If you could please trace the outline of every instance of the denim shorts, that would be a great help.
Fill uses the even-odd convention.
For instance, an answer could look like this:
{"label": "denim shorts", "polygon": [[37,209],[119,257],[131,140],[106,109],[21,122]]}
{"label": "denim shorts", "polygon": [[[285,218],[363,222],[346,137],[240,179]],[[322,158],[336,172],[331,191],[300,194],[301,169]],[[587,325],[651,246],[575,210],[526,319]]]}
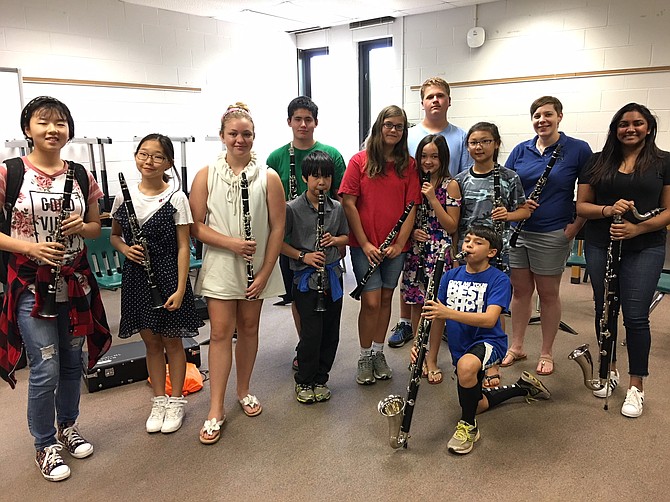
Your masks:
{"label": "denim shorts", "polygon": [[[381,288],[390,289],[396,288],[403,269],[406,253],[403,253],[392,259],[387,258],[383,260],[369,279],[366,284],[363,290],[365,292],[376,290]],[[369,268],[370,264],[366,255],[360,247],[351,247],[351,253],[350,254],[355,276],[358,284],[362,280]]]}
{"label": "denim shorts", "polygon": [[521,231],[516,248],[510,248],[509,255],[510,268],[528,269],[535,274],[544,276],[561,275],[565,269],[566,263],[572,247],[572,241],[567,239],[563,229],[542,233]]}

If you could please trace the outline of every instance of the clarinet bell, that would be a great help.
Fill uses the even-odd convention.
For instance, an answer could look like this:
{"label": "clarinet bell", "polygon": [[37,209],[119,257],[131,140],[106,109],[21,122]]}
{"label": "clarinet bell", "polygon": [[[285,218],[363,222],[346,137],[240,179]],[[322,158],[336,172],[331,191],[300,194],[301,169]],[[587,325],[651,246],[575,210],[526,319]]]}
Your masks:
{"label": "clarinet bell", "polygon": [[317,301],[316,306],[314,310],[316,312],[325,312],[326,310],[325,303],[325,299],[323,295],[319,295]]}
{"label": "clarinet bell", "polygon": [[151,286],[150,290],[152,305],[152,309],[156,310],[164,307],[164,302],[162,296],[160,292],[156,286]]}

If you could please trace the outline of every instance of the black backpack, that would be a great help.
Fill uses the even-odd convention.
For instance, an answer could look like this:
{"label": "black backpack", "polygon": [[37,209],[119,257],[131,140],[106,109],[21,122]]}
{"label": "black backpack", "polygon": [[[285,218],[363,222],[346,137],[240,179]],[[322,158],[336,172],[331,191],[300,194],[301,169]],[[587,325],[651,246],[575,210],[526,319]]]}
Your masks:
{"label": "black backpack", "polygon": [[[5,203],[0,212],[0,232],[10,236],[11,230],[12,211],[20,192],[25,172],[25,168],[22,159],[17,157],[5,160],[4,162],[7,168],[5,199]],[[88,201],[89,187],[89,182],[88,175],[85,168],[80,164],[74,162],[75,176],[83,195],[84,201]],[[7,269],[10,253],[7,251],[0,251],[0,282],[5,285],[7,281]]]}

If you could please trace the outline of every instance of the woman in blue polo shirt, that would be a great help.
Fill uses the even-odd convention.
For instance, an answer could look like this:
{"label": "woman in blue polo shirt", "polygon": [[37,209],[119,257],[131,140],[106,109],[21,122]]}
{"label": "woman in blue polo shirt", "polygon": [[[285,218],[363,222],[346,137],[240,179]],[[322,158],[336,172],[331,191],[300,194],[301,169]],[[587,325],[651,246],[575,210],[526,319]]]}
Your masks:
{"label": "woman in blue polo shirt", "polygon": [[514,291],[511,304],[513,333],[511,344],[501,366],[510,366],[516,361],[527,357],[523,344],[526,330],[532,311],[532,294],[536,289],[540,300],[542,332],[542,345],[536,372],[540,375],[549,375],[554,371],[553,344],[561,318],[561,306],[559,292],[561,278],[570,249],[572,240],[583,225],[585,220],[575,216],[574,203],[575,182],[592,153],[588,143],[567,136],[558,129],[563,116],[561,102],[553,96],[544,96],[534,101],[530,108],[531,119],[536,135],[533,139],[521,143],[514,148],[506,162],[506,167],[517,172],[522,182],[527,199],[533,190],[546,167],[557,145],[561,144],[561,152],[546,182],[538,202],[527,201],[533,213],[520,233],[516,248],[510,249],[511,279]]}

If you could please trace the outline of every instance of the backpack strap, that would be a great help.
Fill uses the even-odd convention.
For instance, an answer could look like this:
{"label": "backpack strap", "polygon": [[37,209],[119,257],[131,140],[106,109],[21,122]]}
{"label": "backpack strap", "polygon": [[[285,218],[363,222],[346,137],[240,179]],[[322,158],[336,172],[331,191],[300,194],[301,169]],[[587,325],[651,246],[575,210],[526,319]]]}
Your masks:
{"label": "backpack strap", "polygon": [[7,159],[4,162],[7,167],[4,213],[5,218],[11,219],[11,212],[19,195],[25,172],[25,167],[21,158],[17,157],[15,158]]}
{"label": "backpack strap", "polygon": [[84,217],[85,218],[88,212],[88,198],[90,190],[88,172],[81,164],[71,161],[66,162],[74,164],[74,174],[78,184],[82,192],[83,199],[84,205],[85,210]]}

